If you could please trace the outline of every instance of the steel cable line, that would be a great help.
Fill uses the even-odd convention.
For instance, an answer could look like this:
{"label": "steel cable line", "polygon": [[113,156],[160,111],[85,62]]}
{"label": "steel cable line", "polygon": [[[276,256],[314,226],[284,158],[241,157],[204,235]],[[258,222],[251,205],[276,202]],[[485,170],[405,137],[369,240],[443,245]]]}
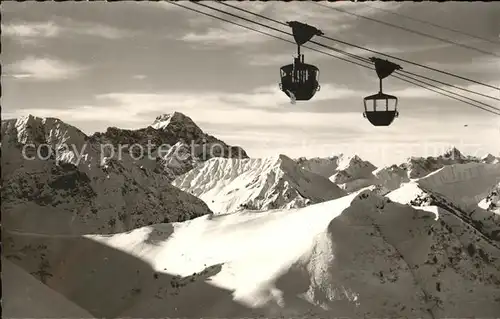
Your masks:
{"label": "steel cable line", "polygon": [[[410,74],[418,77],[461,90],[478,95],[488,98],[500,101],[500,99],[492,96],[477,92],[464,88],[451,84],[437,80],[424,76],[403,70],[395,71],[396,75],[399,71],[399,73]],[[202,4],[196,3],[197,4],[205,7],[222,13],[228,15],[242,19],[250,22],[285,34],[290,35],[290,34],[283,31],[263,24],[228,12]],[[315,41],[309,41],[312,43],[316,44],[320,46],[340,53],[351,57],[363,62],[372,63],[367,59],[347,52],[342,50],[331,47]],[[280,21],[240,8],[231,5],[223,2],[217,1],[218,2],[225,5],[245,12],[274,22],[285,26],[289,26],[288,25]],[[485,103],[472,99],[465,97],[466,98],[491,108],[497,109],[497,108]],[[445,92],[453,93],[449,91]]]}
{"label": "steel cable line", "polygon": [[[456,93],[448,91],[431,84],[426,83],[417,79],[414,80],[427,84],[427,85],[436,88],[432,89],[423,85],[413,82],[397,75],[392,76],[398,79],[404,81],[440,94],[462,102],[469,105],[483,110],[496,115],[500,115],[500,114],[493,111],[474,104],[458,98],[453,96],[455,95],[477,102],[482,103]],[[226,19],[192,8],[173,2],[169,1],[168,3],[184,8],[188,10],[220,20],[243,28],[287,42],[293,44],[297,44],[293,41],[283,38],[279,37],[266,32],[261,31],[251,27],[240,24],[230,20]],[[353,61],[340,57],[318,49],[307,46],[302,46],[313,51],[321,53],[335,58],[367,68],[371,70],[375,70],[375,68],[371,66],[366,65]],[[437,91],[435,89],[450,93],[453,95],[450,95]],[[292,35],[283,31],[282,32],[288,35]]]}
{"label": "steel cable line", "polygon": [[[282,30],[272,27],[266,25],[237,15],[232,13],[209,6],[201,3],[195,2],[195,4],[205,7],[218,12],[250,22],[287,35],[292,35]],[[500,99],[487,95],[477,92],[466,89],[430,78],[409,72],[398,71],[398,72],[411,74],[415,76],[421,77],[435,82],[459,89],[472,93],[500,101]],[[312,43],[316,44],[320,46],[349,56],[357,59],[363,62],[371,63],[368,59],[346,52],[342,50],[331,47],[315,41],[309,41]],[[218,2],[227,6],[233,7],[245,12],[276,22],[283,25],[288,26],[288,25],[284,23],[244,9],[232,6],[232,5],[217,1]],[[485,103],[460,95],[456,93],[445,90],[440,88],[442,90],[449,93],[456,94],[470,100],[486,106],[500,111],[500,109]],[[428,85],[431,84],[418,80],[419,81]],[[414,80],[418,79],[408,77]]]}
{"label": "steel cable line", "polygon": [[[251,27],[226,19],[192,8],[178,4],[176,1],[168,1],[168,3],[199,13],[231,24],[268,36],[296,45],[294,41],[283,38]],[[373,70],[376,68],[367,66],[361,64],[329,53],[307,46],[303,45],[302,47],[324,54],[329,55],[338,59],[348,62],[356,64],[360,66],[367,67]],[[293,35],[278,29],[275,30],[279,31],[289,36]],[[369,63],[371,66],[371,62],[363,61],[364,62]]]}
{"label": "steel cable line", "polygon": [[[493,114],[495,115],[499,115],[500,117],[500,112],[498,113],[492,110],[484,108],[484,107],[477,105],[471,103],[461,99],[453,96],[454,95],[456,95],[464,98],[469,100],[476,101],[474,100],[459,94],[445,90],[434,85],[426,83],[422,81],[415,79],[413,80],[418,81],[416,82],[394,75],[392,76],[396,78],[406,82],[417,86],[431,91],[461,102],[480,109]],[[451,93],[452,95],[437,91],[436,89],[441,90],[445,92]],[[424,83],[430,86],[431,87],[427,87],[419,83],[418,82]],[[493,109],[498,110],[500,109],[493,107],[492,107]]]}
{"label": "steel cable line", "polygon": [[[357,48],[362,50],[381,55],[397,60],[411,64],[423,68],[440,73],[454,77],[474,83],[500,91],[500,89],[497,87],[471,79],[458,75],[414,62],[410,61],[360,46],[353,44],[334,38],[323,35],[319,37],[321,37],[333,41]],[[286,23],[258,14],[242,8],[240,8],[222,1],[215,1],[221,4],[253,15],[288,27]],[[491,96],[476,92],[463,88],[458,87],[450,84],[445,84],[465,91],[483,96],[489,98],[495,99],[500,101],[500,99]],[[426,78],[426,79],[438,82],[439,81],[420,75],[406,71],[402,73],[408,73],[418,77]],[[197,3],[196,4],[204,6],[223,13],[230,14],[218,9]],[[357,59],[365,59],[356,55],[343,51],[347,55],[352,55],[357,57]],[[310,42],[327,47],[332,50],[333,48],[314,41]],[[239,18],[255,23],[261,24],[242,17]],[[263,26],[270,28],[272,28],[264,25]]]}
{"label": "steel cable line", "polygon": [[[500,108],[495,107],[483,102],[479,101],[451,91],[438,87],[432,84],[426,82],[407,75],[406,74],[405,78],[420,82],[433,87],[436,87],[445,92],[451,93],[464,98],[471,101],[478,103],[490,108],[500,111]],[[413,83],[414,84],[413,82],[409,82],[409,83]]]}
{"label": "steel cable line", "polygon": [[[500,101],[500,99],[486,94],[474,91],[451,84],[425,76],[407,71],[403,70],[399,70],[394,73],[401,73],[408,74],[428,80],[447,86],[484,97],[495,100]],[[338,49],[332,47],[315,41],[310,41],[310,42],[318,45],[325,48],[332,50],[351,57],[358,60],[365,62],[370,63],[369,59],[361,57],[357,55]],[[287,24],[277,20],[240,8],[234,6],[223,2],[217,1],[222,4],[254,15],[288,27]],[[273,30],[281,32],[289,35],[289,34],[281,30],[273,28],[245,18],[208,6],[202,5],[208,8],[233,16],[238,17],[244,20],[267,27]],[[485,103],[479,102],[484,105],[491,107],[491,106]],[[330,39],[329,37],[321,36],[325,38]]]}
{"label": "steel cable line", "polygon": [[316,5],[347,14],[363,19],[378,23],[395,28],[426,37],[446,43],[454,45],[471,50],[487,55],[495,56],[496,57],[500,57],[500,55],[492,52],[486,51],[473,47],[457,42],[435,36],[411,29],[393,24],[387,22],[364,16],[363,15],[347,11],[339,8],[335,8],[318,2],[311,2]]}
{"label": "steel cable line", "polygon": [[[248,21],[285,34],[291,36],[293,35],[287,32],[271,27],[267,26],[258,22],[250,20],[228,12],[202,4],[195,2],[195,4],[220,12],[224,14],[228,15]],[[500,111],[500,109],[496,108],[492,106],[470,98],[464,96],[457,93],[445,90],[429,83],[424,82],[420,80],[412,78],[412,79],[426,84],[439,90],[453,94],[462,97],[471,101],[479,103]],[[374,68],[368,67],[359,63],[345,59],[339,57],[313,48],[304,46],[306,48],[325,54],[329,55],[336,58],[368,68],[374,71]],[[490,112],[497,115],[496,113],[473,104],[467,102],[460,99],[454,98],[454,99]],[[270,35],[266,33],[243,25],[235,24],[259,33]],[[232,21],[228,20],[212,15],[208,15],[221,20],[229,23],[236,24]],[[293,44],[295,44],[295,42],[271,35],[273,38],[277,38]],[[395,77],[406,82],[414,84],[414,83],[400,77],[393,75]],[[185,8],[207,15],[205,12],[200,11],[186,7]],[[353,55],[356,57],[366,63],[372,64],[363,58]],[[332,48],[328,46],[322,46],[343,53],[344,51]],[[443,95],[450,97],[449,95],[438,92],[430,90]],[[417,86],[423,87],[421,84]],[[429,89],[427,86],[423,88]],[[323,45],[320,42],[319,45]]]}
{"label": "steel cable line", "polygon": [[[251,27],[226,19],[204,12],[199,10],[178,4],[176,1],[168,1],[168,3],[190,10],[222,21],[256,32],[270,37],[290,43],[296,45],[294,41],[283,38]],[[373,70],[376,68],[367,66],[361,64],[329,53],[307,46],[303,45],[302,47],[324,54],[329,55],[338,59],[348,62],[356,64],[360,66],[367,67]],[[275,29],[281,32],[291,36],[291,34],[285,32],[277,29]],[[365,62],[367,61],[362,61]]]}
{"label": "steel cable line", "polygon": [[453,32],[461,34],[469,37],[488,42],[494,44],[499,45],[500,41],[496,41],[485,38],[458,30],[443,26],[427,21],[408,16],[409,15],[404,15],[400,13],[385,9],[377,7],[364,3],[362,4],[365,5],[365,6],[388,13],[392,15],[398,16],[411,20],[416,21],[420,23],[429,25],[434,27]]}

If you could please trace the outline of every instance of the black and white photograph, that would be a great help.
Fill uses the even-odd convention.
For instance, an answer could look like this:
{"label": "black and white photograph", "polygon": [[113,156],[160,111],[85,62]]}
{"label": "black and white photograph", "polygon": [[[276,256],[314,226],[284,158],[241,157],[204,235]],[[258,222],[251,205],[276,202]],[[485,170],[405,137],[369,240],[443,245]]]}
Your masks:
{"label": "black and white photograph", "polygon": [[2,316],[9,319],[104,318],[232,318],[290,319],[443,318],[500,318],[500,2],[472,1],[1,1],[1,136]]}

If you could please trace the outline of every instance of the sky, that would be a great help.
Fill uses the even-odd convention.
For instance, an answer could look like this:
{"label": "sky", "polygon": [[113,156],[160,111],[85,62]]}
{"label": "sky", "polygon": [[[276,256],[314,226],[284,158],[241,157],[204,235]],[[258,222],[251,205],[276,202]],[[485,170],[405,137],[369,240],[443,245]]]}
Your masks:
{"label": "sky", "polygon": [[[252,158],[285,154],[291,157],[323,157],[343,153],[348,155],[357,154],[377,165],[400,163],[410,156],[439,155],[452,144],[467,154],[481,156],[489,152],[500,157],[500,117],[391,77],[384,80],[384,92],[399,97],[399,116],[390,127],[373,127],[363,116],[363,97],[378,92],[378,79],[374,71],[304,48],[305,61],[319,67],[321,89],[311,100],[292,103],[278,87],[280,66],[292,63],[296,50],[294,45],[163,2],[3,2],[2,7],[2,118],[13,118],[30,114],[41,117],[56,117],[90,134],[111,126],[131,129],[149,126],[158,115],[178,111],[190,117],[206,132],[230,144],[242,146]],[[373,2],[369,4],[349,2],[323,4],[491,52],[490,55],[343,13],[308,2],[230,2],[235,5],[283,22],[295,20],[314,25],[330,37],[434,68],[500,87],[500,4],[495,2]],[[482,86],[392,59],[407,71],[500,98],[500,91]],[[496,41],[492,43],[390,14],[387,10]],[[315,36],[315,41],[365,57],[376,56],[372,53]],[[288,32],[292,30],[210,1],[202,2]],[[184,5],[235,21],[236,19],[182,0]],[[500,108],[500,102],[464,92],[459,93]],[[239,20],[238,22],[292,40],[291,36],[285,35]],[[306,45],[339,55],[309,42]]]}

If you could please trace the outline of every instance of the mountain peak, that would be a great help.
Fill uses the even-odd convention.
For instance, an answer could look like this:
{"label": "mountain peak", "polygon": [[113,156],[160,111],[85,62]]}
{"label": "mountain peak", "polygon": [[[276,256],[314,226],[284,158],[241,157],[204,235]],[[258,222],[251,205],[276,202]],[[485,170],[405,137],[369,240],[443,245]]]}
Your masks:
{"label": "mountain peak", "polygon": [[291,158],[286,155],[282,154],[278,154],[278,155],[274,157],[275,161],[275,162],[280,168],[281,169],[286,171],[289,170],[295,171],[299,166],[299,164]]}
{"label": "mountain peak", "polygon": [[362,158],[357,155],[347,156],[343,154],[340,154],[338,158],[338,166],[337,170],[346,170],[363,167],[369,167],[372,171],[376,169],[376,168],[373,164],[368,161],[364,161]]}
{"label": "mountain peak", "polygon": [[22,144],[36,143],[61,144],[73,144],[81,146],[87,138],[87,135],[77,128],[57,118],[51,117],[40,117],[30,114],[16,118],[2,120],[1,131],[3,140],[3,136],[12,136],[12,139]]}
{"label": "mountain peak", "polygon": [[156,129],[162,129],[168,127],[169,125],[174,123],[192,126],[192,125],[196,126],[196,125],[192,119],[186,115],[180,112],[175,111],[172,113],[168,113],[157,116],[155,120],[152,124],[151,126]]}
{"label": "mountain peak", "polygon": [[276,159],[280,161],[290,161],[295,162],[291,158],[284,154],[279,154],[275,156]]}
{"label": "mountain peak", "polygon": [[481,160],[483,162],[489,164],[495,164],[499,162],[499,159],[490,153],[488,153],[488,154],[482,157]]}
{"label": "mountain peak", "polygon": [[440,156],[449,159],[460,159],[464,158],[463,154],[454,146],[452,146],[442,155]]}

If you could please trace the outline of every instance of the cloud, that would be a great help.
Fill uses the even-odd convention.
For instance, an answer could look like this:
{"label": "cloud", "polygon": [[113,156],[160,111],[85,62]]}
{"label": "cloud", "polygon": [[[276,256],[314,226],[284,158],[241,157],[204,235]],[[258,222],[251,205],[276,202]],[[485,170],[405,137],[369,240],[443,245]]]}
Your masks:
{"label": "cloud", "polygon": [[434,63],[432,62],[426,64],[431,67],[449,70],[455,73],[461,73],[465,72],[469,73],[494,74],[500,74],[500,58],[486,57],[476,57],[478,58],[471,59],[468,63],[464,62],[460,63],[446,63],[446,61],[439,63]]}
{"label": "cloud", "polygon": [[[250,54],[246,59],[250,65],[260,66],[283,65],[291,62],[296,54],[292,46],[290,51],[272,54],[270,53]],[[442,45],[427,46],[421,45],[417,46],[385,47],[369,46],[370,50],[381,52],[386,54],[405,53],[411,53],[422,52],[430,50],[441,49],[449,47],[451,45],[446,44]],[[340,45],[324,39],[316,40],[318,42],[342,50],[346,53],[353,54],[365,58],[378,55],[368,51],[350,46]],[[327,59],[334,59],[332,56],[308,49],[306,54],[308,62],[312,62]],[[307,46],[327,53],[347,59],[353,60],[351,57],[329,49],[313,44],[307,44]],[[490,67],[495,64],[490,62]],[[470,64],[467,68],[471,68]]]}
{"label": "cloud", "polygon": [[[259,43],[267,41],[268,37],[259,33],[236,26],[229,25],[229,26],[221,28],[210,28],[205,32],[202,33],[190,32],[179,39],[187,42],[202,43],[208,45],[218,45],[236,46],[248,43]],[[265,28],[260,27],[260,30],[265,32]],[[259,27],[252,27],[259,30]]]}
{"label": "cloud", "polygon": [[[249,92],[239,93],[216,92],[194,93],[190,92],[180,93],[110,93],[96,96],[99,101],[106,101],[106,105],[117,103],[120,109],[130,109],[126,112],[133,112],[136,114],[147,112],[161,112],[164,108],[177,109],[196,109],[196,111],[206,109],[206,105],[210,105],[210,110],[215,110],[230,111],[246,109],[260,109],[265,110],[278,109],[291,103],[283,92],[279,90],[278,85],[274,84],[266,86],[259,87]],[[314,98],[316,102],[323,101],[336,100],[359,95],[359,93],[344,87],[340,87],[332,84],[324,84]],[[137,109],[137,105],[141,105],[141,109]]]}
{"label": "cloud", "polygon": [[2,34],[24,43],[35,43],[42,39],[53,38],[63,36],[72,37],[76,35],[84,35],[98,37],[113,40],[127,37],[136,34],[136,31],[125,30],[106,25],[93,22],[80,22],[65,18],[57,22],[53,21],[33,22],[23,22],[19,21],[6,24],[2,24]]}
{"label": "cloud", "polygon": [[[278,109],[286,105],[290,104],[290,102],[284,93],[279,89],[278,85],[273,85],[255,89],[253,92],[249,93],[229,94],[225,96],[221,95],[220,100],[224,102],[229,102],[229,104],[236,105],[240,107],[249,108]],[[332,84],[323,84],[314,97],[314,102],[329,101],[343,99],[359,95],[359,92],[347,88]]]}
{"label": "cloud", "polygon": [[[381,129],[372,126],[358,113],[332,113],[328,114],[292,113],[270,113],[260,109],[234,109],[211,108],[210,100],[194,109],[173,106],[174,100],[164,104],[163,110],[150,105],[159,103],[165,96],[145,94],[140,95],[118,93],[101,97],[111,107],[87,106],[69,110],[48,109],[42,110],[20,110],[2,115],[9,117],[31,114],[44,117],[56,117],[69,122],[78,123],[80,128],[89,133],[88,127],[103,119],[115,126],[125,128],[138,128],[150,125],[158,114],[179,111],[189,116],[204,130],[231,144],[240,145],[253,157],[270,156],[281,153],[294,157],[305,156],[326,156],[338,153],[357,154],[377,164],[392,164],[397,161],[403,161],[410,155],[436,155],[442,153],[448,146],[453,145],[468,152],[475,152],[480,149],[484,152],[500,154],[500,146],[496,143],[486,142],[499,134],[500,121],[492,117],[473,117],[461,114],[450,113],[445,122],[440,118],[429,117],[424,121],[408,117],[400,117],[390,127]],[[146,116],[136,116],[145,110],[154,111]],[[468,128],[463,127],[464,123],[470,124]],[[149,103],[144,105],[135,103]]]}
{"label": "cloud", "polygon": [[[179,40],[192,43],[198,43],[206,45],[230,46],[239,45],[247,43],[259,43],[268,41],[269,37],[254,31],[210,17],[197,13],[185,10],[190,18],[188,20],[190,27],[195,29],[188,32],[183,36],[179,38]],[[190,5],[194,9],[232,21],[252,28],[264,32],[270,32],[267,28],[242,20],[227,15],[223,15],[217,12],[202,6]],[[256,13],[260,13],[270,5],[266,3],[239,3],[239,7],[252,11]],[[251,18],[252,21],[263,23],[262,19],[239,11],[234,13],[247,18]],[[219,9],[226,11],[236,11],[233,9],[228,9],[227,7],[210,3],[210,5]]]}
{"label": "cloud", "polygon": [[[63,110],[53,109],[24,109],[16,111],[20,114],[32,114],[43,116],[52,116],[64,118],[70,117],[76,120],[85,121],[100,120],[104,118],[111,119],[122,118],[129,122],[142,123],[147,123],[159,114],[179,111],[194,114],[198,120],[203,121],[209,119],[213,122],[222,123],[257,123],[271,125],[275,125],[280,109],[293,107],[297,111],[295,116],[297,120],[304,117],[303,113],[297,113],[302,108],[307,108],[307,104],[290,106],[290,101],[284,93],[280,91],[276,84],[257,88],[253,91],[240,93],[214,92],[203,92],[199,93],[185,92],[145,93],[119,92],[96,95],[93,105],[73,106]],[[331,84],[325,84],[315,97],[315,101],[325,101],[342,99],[349,96],[354,96],[358,93],[346,88],[335,86]],[[317,119],[322,119],[320,114],[312,114],[315,120],[311,122],[311,126]]]}
{"label": "cloud", "polygon": [[[397,119],[391,127],[382,129],[373,127],[362,117],[359,108],[354,109],[350,112],[334,112],[312,113],[306,111],[314,102],[341,100],[348,97],[358,97],[360,93],[330,84],[325,84],[312,102],[299,105],[290,105],[286,96],[273,85],[261,87],[249,92],[236,93],[214,92],[169,92],[157,93],[119,92],[97,95],[93,105],[76,106],[66,109],[24,109],[7,112],[3,116],[10,117],[31,114],[44,117],[56,117],[77,125],[87,132],[102,130],[111,122],[114,127],[133,128],[145,127],[151,124],[157,115],[179,111],[189,116],[203,129],[229,143],[243,146],[253,156],[270,156],[274,154],[282,153],[292,156],[325,156],[341,152],[352,154],[356,153],[376,163],[393,163],[412,155],[421,155],[427,152],[440,152],[449,144],[462,145],[475,149],[480,147],[489,152],[500,151],[499,145],[480,144],[498,135],[499,122],[497,117],[473,116],[456,113],[449,113],[445,122],[431,114],[423,119],[405,115]],[[421,98],[423,92],[408,91],[403,95],[404,89],[392,93],[396,93],[403,97]],[[465,123],[469,124],[469,128],[462,127]],[[470,135],[470,128],[475,133]]]}
{"label": "cloud", "polygon": [[[245,57],[248,64],[255,66],[278,66],[280,67],[287,64],[292,64],[293,60],[296,55],[295,49],[290,45],[290,50],[286,52],[273,54],[269,53],[256,53]],[[332,57],[327,55],[316,52],[308,49],[305,55],[305,63],[312,63],[324,59],[332,59]],[[333,55],[338,53],[332,52]]]}
{"label": "cloud", "polygon": [[[126,119],[127,123],[135,123],[139,125],[146,125],[159,114],[178,111],[193,115],[195,120],[224,125],[252,125],[275,126],[278,122],[280,126],[291,125],[301,125],[301,127],[327,126],[334,122],[340,125],[344,116],[355,118],[359,125],[363,125],[364,121],[358,107],[348,107],[354,100],[358,102],[362,97],[375,93],[356,90],[330,83],[324,83],[311,101],[291,105],[287,96],[280,91],[277,84],[260,87],[248,92],[233,93],[212,91],[208,92],[195,92],[185,91],[152,93],[130,92],[118,92],[96,95],[95,102],[89,105],[77,106],[64,110],[48,109],[43,110],[31,109],[23,109],[18,112],[42,114],[64,118],[70,117],[82,121],[93,121],[105,119]],[[406,87],[401,89],[387,92],[398,97],[404,104],[405,113],[408,114],[408,100],[437,100],[434,104],[424,103],[427,107],[449,107],[448,103],[440,106],[439,101],[443,101],[449,98],[424,89],[412,87]],[[419,111],[417,118],[428,116],[422,107],[414,108],[411,112]],[[480,90],[475,86],[468,86],[472,90]],[[486,90],[480,91],[487,94],[493,92]],[[494,105],[491,101],[482,100]],[[338,105],[337,109],[331,105]]]}
{"label": "cloud", "polygon": [[[290,2],[285,5],[279,2],[255,3],[234,2],[233,4],[239,7],[250,11],[257,14],[261,14],[272,19],[283,22],[296,20],[316,26],[322,30],[331,33],[348,29],[356,21],[350,17],[345,17],[321,7],[299,2]],[[207,45],[226,45],[228,46],[239,45],[246,43],[260,43],[272,40],[272,38],[263,34],[248,30],[242,27],[219,21],[214,18],[207,17],[197,14],[197,17],[191,19],[190,25],[203,30],[197,31],[190,31],[179,39],[188,42],[192,42],[201,43]],[[287,27],[260,17],[224,6],[213,6],[224,11],[232,13],[259,23],[291,33],[291,29]],[[232,17],[228,15],[222,15],[210,9],[199,6],[192,6],[201,11],[221,17],[225,19],[239,23],[267,33],[282,37],[288,36],[265,27]]]}
{"label": "cloud", "polygon": [[25,59],[14,63],[6,67],[7,71],[3,76],[10,76],[17,79],[27,79],[45,81],[50,81],[68,79],[77,77],[84,68],[76,64],[62,61],[50,58],[45,58],[29,57]]}
{"label": "cloud", "polygon": [[74,22],[73,25],[66,27],[65,30],[69,33],[85,35],[100,37],[111,40],[125,38],[136,34],[136,31],[132,32],[128,30],[119,29],[108,25],[93,23],[78,23]]}
{"label": "cloud", "polygon": [[[355,154],[381,165],[403,162],[407,157],[414,155],[422,156],[442,154],[451,144],[464,151],[473,153],[479,150],[496,154],[500,154],[500,145],[482,142],[490,140],[492,136],[498,136],[500,122],[494,118],[488,117],[473,117],[457,113],[450,114],[444,123],[441,118],[428,117],[425,121],[408,117],[403,117],[396,120],[391,127],[381,129],[371,126],[358,113],[341,114],[321,114],[314,116],[304,113],[302,117],[296,114],[278,114],[270,116],[270,120],[275,120],[278,124],[264,129],[262,121],[250,122],[246,127],[239,124],[232,125],[228,123],[207,123],[203,128],[225,141],[229,143],[242,145],[251,156],[258,157],[269,156],[282,153],[295,157],[304,156],[310,157],[319,156],[327,156],[340,153]],[[463,123],[468,123],[470,128],[464,128]]]}
{"label": "cloud", "polygon": [[[217,21],[215,18],[191,12],[190,11],[188,22],[191,27],[203,28],[203,29]],[[238,2],[237,5],[240,8],[254,12],[258,14],[262,14],[268,8],[273,5],[271,2],[249,1],[245,2]],[[214,6],[221,10],[234,12],[234,13],[249,19],[255,20],[257,18],[255,16],[244,12],[235,10],[230,8],[226,6]],[[218,16],[222,16],[219,13],[210,9],[200,6],[193,5],[191,7],[197,10],[209,13],[210,14]],[[228,15],[223,17],[227,19],[234,19]],[[210,6],[213,6],[214,2],[210,2]],[[176,7],[182,9],[184,8],[178,7]],[[185,8],[184,11],[188,11]],[[236,3],[232,3],[233,5]]]}
{"label": "cloud", "polygon": [[61,28],[52,21],[47,22],[33,23],[22,23],[2,24],[2,34],[6,36],[10,36],[18,38],[45,38],[54,37],[60,34]]}
{"label": "cloud", "polygon": [[[405,46],[397,46],[395,43],[394,46],[390,46],[378,47],[375,45],[364,46],[364,47],[373,51],[380,52],[386,54],[392,54],[399,53],[397,54],[406,53],[413,53],[422,52],[441,49],[446,49],[452,46],[451,44],[444,43],[446,44],[425,45]],[[348,53],[364,57],[370,57],[378,54],[363,49],[344,45],[341,47],[336,46],[336,47],[347,52]],[[324,44],[329,44],[324,41],[321,42]],[[327,51],[327,49],[323,49]]]}
{"label": "cloud", "polygon": [[[340,2],[335,2],[330,4],[310,2],[305,1],[303,2],[275,2],[275,5],[272,7],[270,16],[275,19],[283,21],[297,20],[317,27],[326,33],[330,34],[344,31],[356,25],[359,20],[359,18],[327,8],[326,7],[345,9],[357,14],[368,16],[376,15],[379,12],[369,7],[364,7],[358,3],[351,3],[346,1]],[[393,9],[399,8],[400,4],[387,4],[380,7],[390,7]]]}
{"label": "cloud", "polygon": [[371,7],[363,4],[364,3],[357,3],[356,1],[352,2],[348,1],[341,1],[339,2],[330,2],[324,5],[345,10],[350,12],[354,12],[361,15],[375,15],[379,11],[375,8],[395,11],[403,6],[403,4],[395,2],[377,2],[376,8]]}

